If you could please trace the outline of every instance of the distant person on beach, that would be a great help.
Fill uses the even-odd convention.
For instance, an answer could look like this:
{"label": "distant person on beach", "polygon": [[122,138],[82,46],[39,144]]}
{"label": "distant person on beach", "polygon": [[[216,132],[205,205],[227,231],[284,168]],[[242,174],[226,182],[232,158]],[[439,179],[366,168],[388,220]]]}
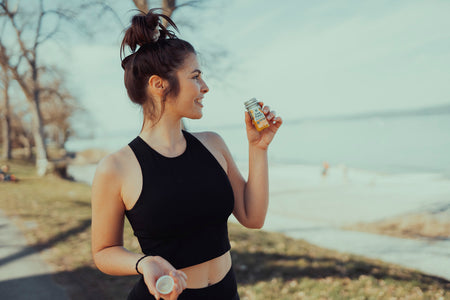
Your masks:
{"label": "distant person on beach", "polygon": [[10,169],[9,165],[2,165],[0,168],[0,182],[14,182],[18,181],[15,175],[14,174],[10,174]]}
{"label": "distant person on beach", "polygon": [[326,161],[324,161],[322,165],[323,165],[322,176],[325,177],[327,176],[328,171],[329,167],[329,163]]}
{"label": "distant person on beach", "polygon": [[[191,44],[178,38],[161,24],[161,18],[166,19],[171,26],[177,29],[170,18],[152,11],[134,16],[122,42],[121,54],[128,45],[132,52],[122,60],[125,86],[131,100],[142,106],[144,121],[139,135],[122,149],[105,157],[99,164],[92,184],[92,250],[95,263],[102,272],[113,275],[142,275],[129,294],[128,299],[203,299],[226,300],[239,299],[231,258],[227,224],[231,212],[243,226],[250,228],[262,228],[268,207],[268,148],[283,120],[267,107],[260,103],[270,126],[260,132],[253,126],[249,114],[245,112],[245,124],[249,146],[249,173],[247,181],[242,177],[224,141],[218,134],[211,132],[190,133],[182,129],[182,118],[198,119],[202,117],[203,99],[209,89],[203,78],[194,48]],[[144,254],[132,253],[123,247],[124,215],[128,218]],[[156,283],[162,275],[169,275],[175,283],[172,292],[164,294],[157,290]]]}

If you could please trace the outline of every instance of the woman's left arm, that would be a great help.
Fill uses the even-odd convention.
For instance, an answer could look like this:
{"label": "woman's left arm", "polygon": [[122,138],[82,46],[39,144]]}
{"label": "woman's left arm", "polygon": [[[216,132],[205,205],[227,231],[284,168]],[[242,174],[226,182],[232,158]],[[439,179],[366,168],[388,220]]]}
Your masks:
{"label": "woman's left arm", "polygon": [[[257,131],[253,125],[249,114],[245,112],[245,120],[247,133],[247,137],[249,142],[249,165],[248,180],[245,181],[238,169],[227,148],[225,147],[224,155],[227,161],[227,172],[234,192],[235,202],[233,214],[242,225],[249,228],[261,228],[264,223],[268,207],[269,188],[268,175],[268,160],[267,155],[268,147],[282,123],[282,119],[275,116],[275,111],[270,111],[270,107],[264,106],[263,111],[271,126],[261,131]],[[263,106],[262,102],[259,103]]]}

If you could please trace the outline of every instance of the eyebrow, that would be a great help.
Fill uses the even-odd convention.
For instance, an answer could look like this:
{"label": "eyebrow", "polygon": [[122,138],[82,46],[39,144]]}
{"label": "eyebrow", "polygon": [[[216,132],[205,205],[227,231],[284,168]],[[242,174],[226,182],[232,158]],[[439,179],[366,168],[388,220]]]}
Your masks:
{"label": "eyebrow", "polygon": [[198,69],[195,69],[195,70],[191,72],[191,74],[194,73],[199,72],[197,73],[202,74],[202,71]]}

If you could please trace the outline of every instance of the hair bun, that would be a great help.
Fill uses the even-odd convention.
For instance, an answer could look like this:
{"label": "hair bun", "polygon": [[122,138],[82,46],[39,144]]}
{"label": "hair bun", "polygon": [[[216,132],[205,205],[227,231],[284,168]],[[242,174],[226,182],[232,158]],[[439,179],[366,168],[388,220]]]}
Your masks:
{"label": "hair bun", "polygon": [[169,24],[177,30],[177,28],[173,21],[165,15],[153,12],[158,9],[152,9],[146,14],[141,12],[133,17],[131,21],[131,26],[126,30],[124,38],[122,44],[122,52],[127,44],[134,53],[136,50],[137,46],[142,46],[146,44],[155,43],[159,40],[167,37],[172,38],[176,38],[175,34],[164,27],[161,23],[161,18],[166,19]]}

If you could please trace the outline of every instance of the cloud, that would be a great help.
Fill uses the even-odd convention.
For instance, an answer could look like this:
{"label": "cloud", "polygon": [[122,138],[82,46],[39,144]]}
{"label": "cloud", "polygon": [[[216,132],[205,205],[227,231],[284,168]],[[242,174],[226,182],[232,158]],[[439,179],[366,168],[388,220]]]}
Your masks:
{"label": "cloud", "polygon": [[[262,1],[231,1],[217,13],[201,11],[201,22],[192,30],[184,32],[184,37],[202,51],[211,46],[208,36],[220,37],[218,46],[226,49],[229,55],[223,59],[232,64],[223,74],[215,74],[216,80],[208,82],[211,90],[205,99],[204,118],[199,121],[192,121],[194,127],[207,127],[213,124],[242,124],[243,101],[255,96],[268,103],[286,118],[354,113],[373,110],[396,109],[407,109],[445,102],[450,92],[448,68],[442,67],[450,64],[450,32],[445,28],[450,28],[450,19],[446,16],[450,8],[450,2],[444,1],[285,1],[280,4]],[[141,120],[139,108],[130,103],[123,84],[123,72],[120,67],[119,45],[105,46],[95,44],[77,45],[71,50],[72,56],[69,62],[72,83],[79,91],[85,105],[99,121],[102,127],[111,130],[126,128],[140,128]],[[193,9],[196,19],[200,11]]]}
{"label": "cloud", "polygon": [[[446,14],[450,5],[445,2],[402,2],[392,6],[385,4],[353,7],[342,7],[343,2],[339,2],[340,10],[346,12],[345,17],[341,15],[326,19],[339,5],[334,2],[325,2],[329,4],[311,8],[302,21],[293,18],[271,43],[267,43],[256,52],[248,53],[243,63],[248,71],[245,75],[238,78],[248,90],[258,91],[290,114],[322,115],[382,109],[421,107],[431,102],[442,103],[443,95],[450,95],[450,88],[447,83],[450,76],[449,71],[438,67],[450,64],[450,57],[445,50],[449,48],[449,33],[441,28],[449,28],[450,22]],[[272,27],[272,31],[278,28]]]}

